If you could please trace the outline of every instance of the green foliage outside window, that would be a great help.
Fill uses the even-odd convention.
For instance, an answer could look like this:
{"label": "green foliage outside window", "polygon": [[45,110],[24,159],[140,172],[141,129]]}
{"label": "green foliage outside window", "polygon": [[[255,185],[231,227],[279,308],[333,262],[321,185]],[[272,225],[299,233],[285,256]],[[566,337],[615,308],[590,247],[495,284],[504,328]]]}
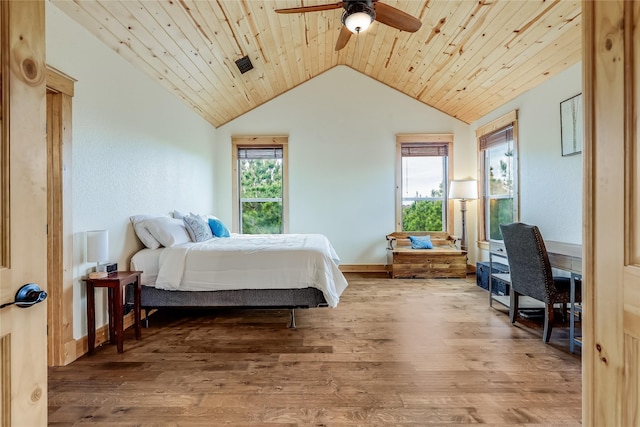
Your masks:
{"label": "green foliage outside window", "polygon": [[242,212],[242,234],[273,234],[282,233],[282,223],[283,209],[282,196],[283,182],[282,159],[245,159],[240,161],[240,192]]}
{"label": "green foliage outside window", "polygon": [[[403,231],[443,231],[443,200],[417,200],[409,205],[403,205],[402,212]],[[438,190],[432,190],[430,198],[443,198],[443,186],[441,182]]]}
{"label": "green foliage outside window", "polygon": [[278,234],[282,233],[282,202],[242,202],[242,230],[243,234]]}
{"label": "green foliage outside window", "polygon": [[504,150],[503,146],[496,149],[492,149],[489,155],[498,160],[497,169],[497,174],[493,167],[489,167],[489,215],[488,234],[490,239],[495,240],[502,240],[502,236],[498,225],[512,223],[514,220],[513,187],[514,186],[512,174],[513,151],[509,148],[506,152],[500,154],[499,150]]}
{"label": "green foliage outside window", "polygon": [[241,198],[282,198],[282,161],[279,159],[245,159],[240,162],[241,176],[240,182],[241,186]]}
{"label": "green foliage outside window", "polygon": [[502,237],[499,225],[502,224],[508,224],[513,222],[513,198],[505,198],[503,199],[490,199],[490,239],[495,240],[502,240]]}
{"label": "green foliage outside window", "polygon": [[442,231],[443,226],[442,223],[442,201],[426,201],[415,201],[410,205],[402,207],[403,231]]}

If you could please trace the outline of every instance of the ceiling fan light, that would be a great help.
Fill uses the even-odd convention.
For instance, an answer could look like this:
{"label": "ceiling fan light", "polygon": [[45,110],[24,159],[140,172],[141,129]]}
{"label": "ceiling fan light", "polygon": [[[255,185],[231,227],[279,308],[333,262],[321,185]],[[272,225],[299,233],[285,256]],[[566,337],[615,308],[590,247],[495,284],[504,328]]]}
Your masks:
{"label": "ceiling fan light", "polygon": [[371,15],[365,12],[359,12],[350,14],[345,18],[344,23],[349,30],[353,33],[359,33],[365,31],[370,25],[374,21]]}

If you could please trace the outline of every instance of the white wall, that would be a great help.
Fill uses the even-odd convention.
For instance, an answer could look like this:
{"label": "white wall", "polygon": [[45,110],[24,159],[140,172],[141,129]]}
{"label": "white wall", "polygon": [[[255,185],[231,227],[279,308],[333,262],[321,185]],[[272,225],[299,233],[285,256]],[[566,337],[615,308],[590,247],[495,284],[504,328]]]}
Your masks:
{"label": "white wall", "polygon": [[551,79],[499,108],[495,111],[472,124],[474,130],[492,120],[514,109],[518,110],[520,192],[520,221],[537,225],[545,239],[580,244],[582,240],[582,154],[562,157],[561,152],[560,123],[560,102],[582,92],[581,63],[578,63]]}
{"label": "white wall", "polygon": [[[120,269],[128,269],[130,257],[140,246],[129,221],[130,216],[136,214],[167,214],[174,209],[208,212],[213,209],[215,193],[212,163],[215,129],[185,106],[179,99],[140,72],[47,1],[46,10],[47,63],[76,79],[73,107],[72,154],[73,240],[74,338],[86,335],[86,316],[85,287],[81,280],[95,265],[85,263],[84,234],[86,230],[109,229],[110,258],[119,264]],[[106,323],[106,307],[104,299],[97,295],[97,326]]]}
{"label": "white wall", "polygon": [[[231,225],[232,218],[231,169],[231,135],[289,135],[289,171],[290,233],[321,233],[327,235],[344,264],[382,264],[386,262],[385,235],[395,230],[395,142],[397,133],[454,133],[454,169],[456,177],[476,175],[475,151],[468,148],[476,146],[469,125],[431,108],[345,66],[338,66],[217,129],[216,172],[217,215]],[[469,231],[476,230],[474,222],[469,225]],[[460,206],[455,203],[456,215]],[[458,216],[454,225],[459,226]]]}

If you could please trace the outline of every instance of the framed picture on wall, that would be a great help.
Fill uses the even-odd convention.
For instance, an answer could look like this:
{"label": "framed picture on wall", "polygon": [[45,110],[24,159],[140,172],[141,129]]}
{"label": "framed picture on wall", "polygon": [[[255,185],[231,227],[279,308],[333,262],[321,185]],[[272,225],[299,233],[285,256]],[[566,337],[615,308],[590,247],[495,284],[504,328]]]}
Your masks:
{"label": "framed picture on wall", "polygon": [[582,94],[578,94],[560,103],[561,133],[562,156],[568,156],[581,153],[583,144],[583,111]]}

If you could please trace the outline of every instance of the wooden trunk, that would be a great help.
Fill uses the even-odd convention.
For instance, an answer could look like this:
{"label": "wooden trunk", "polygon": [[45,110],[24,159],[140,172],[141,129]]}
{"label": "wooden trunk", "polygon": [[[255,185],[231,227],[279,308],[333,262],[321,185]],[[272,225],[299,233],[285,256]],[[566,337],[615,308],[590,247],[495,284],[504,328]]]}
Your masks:
{"label": "wooden trunk", "polygon": [[[465,278],[467,273],[467,252],[456,248],[457,237],[452,236],[445,232],[393,232],[386,236],[388,243],[388,258],[389,271],[392,278]],[[412,249],[409,237],[410,235],[421,236],[429,235],[433,244],[433,249]]]}
{"label": "wooden trunk", "polygon": [[438,248],[421,250],[408,247],[400,247],[389,251],[391,256],[391,269],[390,273],[392,278],[466,278],[466,265],[467,255],[466,251],[444,248]]}

